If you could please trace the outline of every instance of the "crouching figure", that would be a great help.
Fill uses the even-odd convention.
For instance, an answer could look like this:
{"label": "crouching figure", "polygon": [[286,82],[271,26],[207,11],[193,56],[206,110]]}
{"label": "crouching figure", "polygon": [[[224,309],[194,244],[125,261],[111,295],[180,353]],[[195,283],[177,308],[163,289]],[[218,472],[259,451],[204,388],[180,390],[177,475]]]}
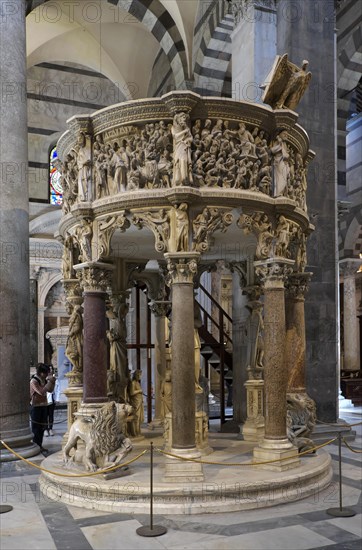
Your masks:
{"label": "crouching figure", "polygon": [[95,471],[120,464],[125,457],[132,449],[131,442],[123,433],[127,418],[132,412],[132,407],[127,404],[120,404],[113,401],[107,403],[92,416],[80,416],[75,420],[70,429],[68,440],[63,451],[64,461],[67,465],[74,460],[74,455],[70,456],[70,451],[77,446],[77,441],[80,439],[84,442],[85,446],[83,462],[88,471]]}

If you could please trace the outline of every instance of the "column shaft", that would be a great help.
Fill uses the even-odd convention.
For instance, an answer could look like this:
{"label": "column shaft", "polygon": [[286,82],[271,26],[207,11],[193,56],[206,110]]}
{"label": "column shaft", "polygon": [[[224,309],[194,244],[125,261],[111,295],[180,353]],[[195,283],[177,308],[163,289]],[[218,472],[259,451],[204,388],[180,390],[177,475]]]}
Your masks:
{"label": "column shaft", "polygon": [[165,316],[156,315],[154,316],[155,322],[155,326],[154,371],[155,402],[155,420],[161,419],[162,416],[161,411],[162,406],[161,399],[161,384],[165,377],[166,364],[165,333]]}
{"label": "column shaft", "polygon": [[85,291],[84,296],[84,333],[83,356],[83,399],[84,403],[100,403],[108,401],[107,394],[107,356],[106,333],[106,313],[105,300],[106,294],[102,292],[93,292]]}
{"label": "column shaft", "polygon": [[357,303],[356,294],[355,276],[354,272],[351,276],[350,274],[344,276],[343,288],[344,308],[343,306],[344,316],[344,359],[343,370],[348,371],[359,371],[358,334],[358,322],[356,308]]}
{"label": "column shaft", "polygon": [[[30,363],[29,320],[30,299],[29,282],[29,228],[27,166],[27,128],[25,0],[10,0],[0,4],[0,49],[1,77],[0,157],[1,161],[0,180],[0,217],[2,257],[0,278],[1,282],[1,341],[0,362],[2,367],[1,380],[1,438],[24,456],[32,456],[38,452],[38,447],[31,444],[32,435],[29,428],[29,369]],[[16,459],[10,452],[2,451],[0,460],[11,460]]]}
{"label": "column shaft", "polygon": [[173,414],[172,419],[172,448],[195,448],[195,382],[193,309],[194,305],[193,284],[173,282],[172,287],[172,405]]}
{"label": "column shaft", "polygon": [[285,346],[285,310],[284,287],[276,288],[270,288],[266,287],[264,294],[264,328],[265,350],[265,365],[264,369],[265,389],[265,439],[286,439],[286,401],[287,379],[287,372],[285,368],[284,354]]}

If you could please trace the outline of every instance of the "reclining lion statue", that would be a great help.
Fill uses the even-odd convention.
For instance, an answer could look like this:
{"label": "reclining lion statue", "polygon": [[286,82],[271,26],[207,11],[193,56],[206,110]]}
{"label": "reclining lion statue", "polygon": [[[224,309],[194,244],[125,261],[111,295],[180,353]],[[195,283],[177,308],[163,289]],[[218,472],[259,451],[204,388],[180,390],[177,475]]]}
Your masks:
{"label": "reclining lion statue", "polygon": [[120,464],[125,456],[132,450],[132,446],[131,442],[123,433],[124,428],[127,418],[132,412],[132,407],[127,404],[120,404],[113,401],[107,403],[92,416],[82,416],[77,418],[70,428],[68,440],[63,451],[64,462],[67,464],[74,460],[74,455],[70,457],[70,451],[76,447],[78,439],[81,439],[85,445],[83,460],[84,465],[88,471],[95,471]]}

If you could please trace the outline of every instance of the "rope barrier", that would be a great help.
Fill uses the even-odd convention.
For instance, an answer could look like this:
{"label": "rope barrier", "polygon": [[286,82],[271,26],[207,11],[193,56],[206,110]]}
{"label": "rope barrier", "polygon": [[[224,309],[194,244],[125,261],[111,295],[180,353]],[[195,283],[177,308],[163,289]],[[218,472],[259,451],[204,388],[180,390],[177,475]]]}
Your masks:
{"label": "rope barrier", "polygon": [[331,426],[346,427],[350,428],[351,427],[362,425],[362,421],[357,423],[350,424],[348,423],[344,424],[336,423],[328,423],[317,419],[316,423]]}
{"label": "rope barrier", "polygon": [[105,473],[108,473],[119,468],[127,466],[137,460],[149,451],[148,449],[143,450],[141,453],[132,459],[124,463],[113,466],[103,470],[98,470],[95,472],[79,474],[66,474],[59,472],[52,471],[42,467],[34,463],[23,457],[14,450],[7,445],[4,441],[0,440],[0,443],[8,450],[18,458],[23,461],[39,470],[56,476],[63,477],[89,477]]}
{"label": "rope barrier", "polygon": [[342,437],[342,439],[344,443],[348,449],[355,453],[359,453],[358,454],[362,453],[362,450],[353,449],[347,442],[345,439],[345,438]]}
{"label": "rope barrier", "polygon": [[210,465],[229,466],[254,466],[268,464],[285,461],[294,458],[299,457],[306,454],[309,454],[319,449],[336,441],[337,437],[336,437],[320,445],[299,453],[290,456],[285,458],[269,460],[269,461],[258,462],[244,463],[232,463],[216,462],[204,461],[196,459],[183,457],[162,450],[158,448],[155,449],[162,454],[185,461],[189,461],[197,463]]}

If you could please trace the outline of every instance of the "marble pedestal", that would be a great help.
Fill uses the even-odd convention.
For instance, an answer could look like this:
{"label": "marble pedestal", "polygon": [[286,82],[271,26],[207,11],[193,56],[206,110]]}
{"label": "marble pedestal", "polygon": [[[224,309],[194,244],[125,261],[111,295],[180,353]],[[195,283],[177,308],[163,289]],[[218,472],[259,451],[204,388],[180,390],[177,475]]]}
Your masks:
{"label": "marble pedestal", "polygon": [[241,426],[241,430],[244,440],[249,441],[260,441],[265,436],[265,421],[263,413],[264,408],[263,405],[264,395],[263,397],[264,384],[264,380],[249,380],[243,385],[246,387],[247,395],[247,418],[245,424]]}
{"label": "marble pedestal", "polygon": [[192,449],[184,449],[171,448],[168,452],[180,458],[176,458],[166,455],[165,472],[163,480],[166,482],[199,482],[205,480],[201,463],[195,462],[192,460],[201,460],[201,454],[196,447]]}
{"label": "marble pedestal", "polygon": [[[208,418],[206,412],[200,411],[195,413],[195,437],[196,447],[202,457],[211,454],[214,450],[209,446],[208,435]],[[172,444],[172,413],[166,413],[166,417],[164,423],[164,429],[165,451],[171,452]]]}
{"label": "marble pedestal", "polygon": [[268,440],[264,439],[259,446],[253,449],[253,461],[258,468],[268,470],[280,472],[298,467],[300,464],[300,458],[298,455],[298,451],[297,447],[293,446],[288,439],[282,440]]}

